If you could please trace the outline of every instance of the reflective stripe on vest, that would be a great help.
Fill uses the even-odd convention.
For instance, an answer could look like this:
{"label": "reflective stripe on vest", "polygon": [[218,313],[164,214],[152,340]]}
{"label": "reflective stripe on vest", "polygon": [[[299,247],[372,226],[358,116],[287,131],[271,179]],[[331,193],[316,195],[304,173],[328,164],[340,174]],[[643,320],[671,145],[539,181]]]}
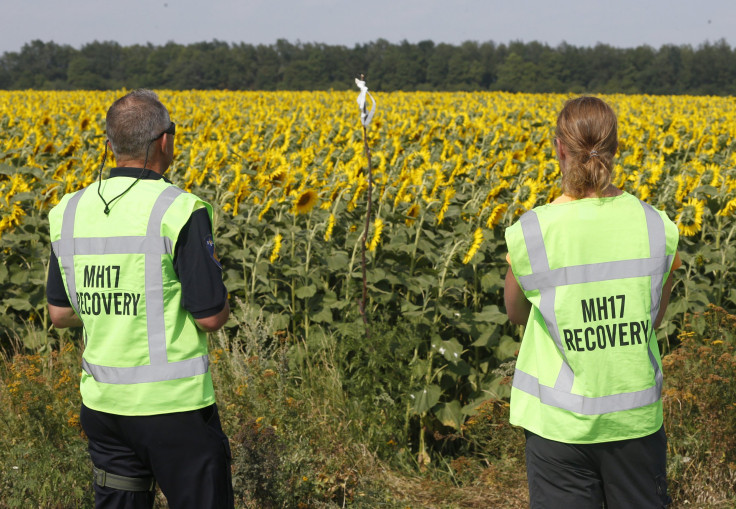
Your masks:
{"label": "reflective stripe on vest", "polygon": [[77,207],[82,195],[88,188],[73,195],[64,211],[59,240],[52,243],[54,251],[62,266],[65,275],[71,303],[77,314],[81,316],[77,299],[73,256],[78,255],[145,254],[145,288],[146,314],[150,364],[142,366],[117,367],[94,365],[83,359],[82,368],[99,383],[126,384],[155,382],[190,377],[205,374],[208,370],[208,355],[177,362],[168,362],[166,347],[166,327],[164,318],[163,276],[161,264],[161,255],[172,254],[172,243],[169,238],[161,236],[161,226],[165,213],[178,195],[185,191],[173,186],[164,189],[155,202],[149,217],[146,236],[132,236],[81,238],[74,238],[74,226]]}
{"label": "reflective stripe on vest", "polygon": [[555,311],[556,287],[567,285],[636,277],[651,276],[651,323],[654,324],[659,310],[664,275],[672,265],[673,255],[666,256],[666,240],[664,223],[658,212],[649,205],[640,201],[645,213],[650,249],[650,258],[644,258],[573,266],[550,270],[539,219],[535,211],[529,211],[521,217],[520,221],[532,271],[531,275],[519,276],[520,285],[525,291],[538,290],[540,294],[539,310],[550,334],[562,357],[562,365],[553,388],[539,384],[538,378],[516,368],[512,386],[539,399],[542,403],[585,415],[594,415],[637,408],[660,400],[662,384],[662,374],[655,356],[648,346],[649,358],[655,374],[655,385],[644,390],[597,397],[588,397],[572,393],[574,374],[568,362],[559,333]]}

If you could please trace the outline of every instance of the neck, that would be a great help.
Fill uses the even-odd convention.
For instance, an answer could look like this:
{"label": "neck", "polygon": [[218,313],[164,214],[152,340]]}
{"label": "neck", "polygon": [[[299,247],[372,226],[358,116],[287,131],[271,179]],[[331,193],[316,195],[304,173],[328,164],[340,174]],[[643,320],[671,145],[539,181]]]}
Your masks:
{"label": "neck", "polygon": [[[116,165],[119,167],[139,168],[144,169],[144,161],[136,159],[121,159],[116,161]],[[145,163],[145,168],[161,175],[163,175],[167,168],[167,167],[163,165],[161,161],[149,161]]]}
{"label": "neck", "polygon": [[[624,192],[612,184],[611,184],[601,193],[601,197],[608,197],[619,196]],[[596,190],[588,190],[584,197],[589,198],[597,197]]]}

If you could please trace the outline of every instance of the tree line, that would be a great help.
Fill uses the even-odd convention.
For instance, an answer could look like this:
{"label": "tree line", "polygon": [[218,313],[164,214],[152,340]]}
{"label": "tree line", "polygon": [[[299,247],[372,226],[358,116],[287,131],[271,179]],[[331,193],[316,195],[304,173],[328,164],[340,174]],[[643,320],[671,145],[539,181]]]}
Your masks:
{"label": "tree line", "polygon": [[578,47],[563,43],[555,47],[537,42],[500,44],[470,41],[456,45],[428,41],[392,43],[382,39],[352,47],[314,43],[294,43],[281,39],[272,45],[233,44],[215,40],[185,45],[173,43],[124,46],[110,41],[88,43],[80,48],[37,40],[25,44],[19,52],[7,52],[0,56],[0,89],[99,90],[129,88],[228,90],[341,90],[355,88],[353,78],[359,73],[365,73],[369,88],[378,91],[430,91],[481,90],[517,92],[681,94],[704,95],[736,95],[736,51],[723,40],[694,47],[687,45],[665,45],[657,49],[646,45],[633,48],[617,48],[604,44],[588,47]]}

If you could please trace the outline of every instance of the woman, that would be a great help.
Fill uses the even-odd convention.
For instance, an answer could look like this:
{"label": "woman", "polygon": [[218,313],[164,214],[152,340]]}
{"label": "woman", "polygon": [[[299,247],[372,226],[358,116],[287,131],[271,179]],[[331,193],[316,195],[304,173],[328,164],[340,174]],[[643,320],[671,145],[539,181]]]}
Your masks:
{"label": "woman", "polygon": [[567,102],[557,118],[555,145],[561,171],[563,195],[552,203],[532,209],[505,231],[510,265],[505,282],[505,302],[509,318],[514,324],[526,325],[512,386],[510,423],[525,428],[527,469],[531,507],[601,508],[665,507],[669,501],[666,491],[666,439],[663,427],[661,395],[662,380],[661,363],[655,331],[664,314],[672,286],[671,271],[680,266],[676,253],[678,230],[666,215],[611,184],[612,163],[618,146],[616,113],[602,100],[591,97],[580,97]]}

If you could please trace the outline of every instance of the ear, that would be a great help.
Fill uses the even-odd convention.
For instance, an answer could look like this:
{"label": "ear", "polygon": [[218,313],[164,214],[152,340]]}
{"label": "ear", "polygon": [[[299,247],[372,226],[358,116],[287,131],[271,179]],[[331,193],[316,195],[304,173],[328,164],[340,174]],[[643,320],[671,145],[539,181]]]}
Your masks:
{"label": "ear", "polygon": [[567,157],[566,150],[564,146],[557,137],[556,139],[555,137],[555,145],[557,153],[558,158],[560,161],[564,161]]}
{"label": "ear", "polygon": [[169,145],[170,137],[173,136],[168,133],[164,133],[163,135],[157,142],[159,145],[161,152],[165,154],[170,154],[171,150]]}

